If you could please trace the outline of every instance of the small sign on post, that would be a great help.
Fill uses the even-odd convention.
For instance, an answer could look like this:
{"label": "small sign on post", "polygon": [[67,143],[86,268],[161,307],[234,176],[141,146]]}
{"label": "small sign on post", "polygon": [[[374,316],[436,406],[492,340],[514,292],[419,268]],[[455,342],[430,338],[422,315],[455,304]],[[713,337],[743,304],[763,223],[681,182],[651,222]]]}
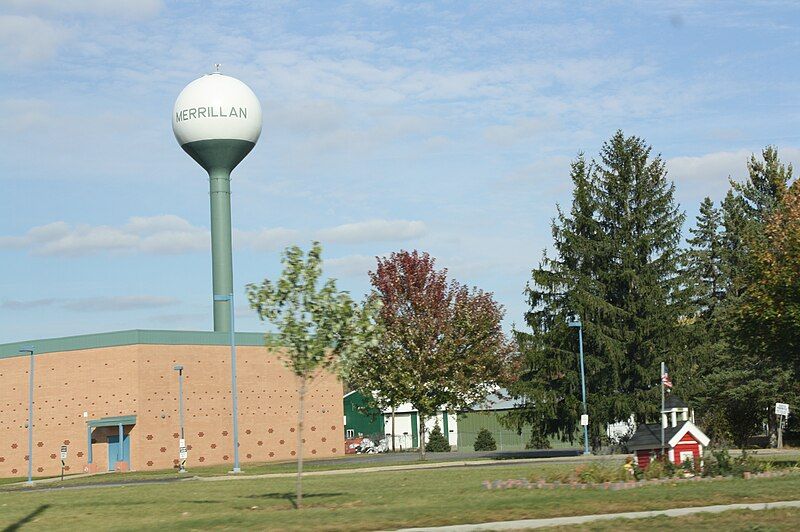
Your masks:
{"label": "small sign on post", "polygon": [[187,448],[185,447],[180,447],[179,454],[179,459],[182,460],[186,460],[188,456]]}
{"label": "small sign on post", "polygon": [[66,445],[62,445],[60,450],[61,468],[61,480],[63,481],[64,477],[65,463],[67,456],[68,448]]}
{"label": "small sign on post", "polygon": [[782,430],[783,424],[783,419],[784,417],[788,418],[789,412],[789,405],[785,403],[775,403],[775,412],[778,417],[777,440],[777,448],[782,450],[783,446]]}
{"label": "small sign on post", "polygon": [[582,416],[581,414],[580,422],[581,426],[588,426],[589,424],[589,418],[587,414],[583,414]]}

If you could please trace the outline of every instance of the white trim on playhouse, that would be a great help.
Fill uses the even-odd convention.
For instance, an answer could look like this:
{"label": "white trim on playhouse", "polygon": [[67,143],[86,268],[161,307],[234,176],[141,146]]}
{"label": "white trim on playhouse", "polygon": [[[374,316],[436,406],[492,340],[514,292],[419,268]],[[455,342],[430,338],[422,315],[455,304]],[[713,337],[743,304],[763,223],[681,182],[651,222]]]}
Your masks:
{"label": "white trim on playhouse", "polygon": [[683,425],[673,437],[668,441],[668,445],[674,448],[687,433],[691,433],[693,438],[704,447],[708,446],[710,439],[697,427],[690,421],[685,421]]}

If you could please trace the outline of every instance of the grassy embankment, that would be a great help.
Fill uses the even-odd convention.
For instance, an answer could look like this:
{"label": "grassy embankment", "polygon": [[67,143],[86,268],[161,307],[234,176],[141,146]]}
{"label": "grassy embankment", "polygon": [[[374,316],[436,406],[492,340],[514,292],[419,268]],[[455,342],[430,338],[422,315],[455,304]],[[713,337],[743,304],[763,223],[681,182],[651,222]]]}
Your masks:
{"label": "grassy embankment", "polygon": [[[0,493],[0,529],[22,522],[32,529],[60,530],[101,527],[105,529],[207,529],[373,530],[404,527],[645,510],[730,503],[777,501],[795,498],[800,491],[800,473],[769,479],[734,480],[656,485],[621,491],[556,489],[550,490],[486,490],[480,484],[485,480],[531,477],[540,468],[573,467],[562,465],[511,465],[505,466],[406,471],[309,477],[303,482],[306,488],[305,509],[294,511],[294,484],[291,478],[204,482],[200,481],[102,488]],[[785,512],[778,519],[797,518],[797,512]],[[724,514],[718,518],[730,519]]]}

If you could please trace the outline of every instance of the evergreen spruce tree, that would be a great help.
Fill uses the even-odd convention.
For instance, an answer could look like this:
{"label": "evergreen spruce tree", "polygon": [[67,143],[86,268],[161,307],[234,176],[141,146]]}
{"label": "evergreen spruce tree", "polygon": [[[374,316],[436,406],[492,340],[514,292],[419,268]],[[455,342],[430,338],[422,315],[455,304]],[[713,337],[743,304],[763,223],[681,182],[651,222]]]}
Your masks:
{"label": "evergreen spruce tree", "polygon": [[443,433],[437,421],[434,427],[431,431],[425,448],[430,452],[450,452],[451,448],[447,438]]}
{"label": "evergreen spruce tree", "polygon": [[713,315],[716,306],[723,298],[725,293],[724,289],[722,259],[722,237],[721,232],[722,216],[719,210],[715,208],[712,200],[706,196],[700,206],[700,212],[697,218],[696,227],[689,230],[692,235],[687,241],[690,247],[687,257],[687,270],[693,305],[707,318]]}
{"label": "evergreen spruce tree", "polygon": [[493,451],[497,449],[497,445],[495,440],[492,434],[486,427],[480,429],[476,437],[473,447],[475,451]]}
{"label": "evergreen spruce tree", "polygon": [[796,377],[784,355],[795,353],[792,347],[782,343],[783,350],[770,343],[775,334],[763,334],[768,328],[769,303],[761,298],[770,281],[762,259],[775,251],[777,241],[768,229],[784,202],[792,176],[792,166],[782,164],[775,149],[767,146],[762,152],[763,161],[752,156],[748,162],[748,178],[742,182],[731,181],[731,188],[722,204],[722,240],[721,267],[724,295],[719,303],[709,330],[710,335],[718,334],[725,348],[716,350],[706,380],[705,396],[700,398],[705,410],[716,413],[736,445],[744,445],[766,420],[773,432],[776,424],[772,405],[780,398],[792,397]]}
{"label": "evergreen spruce tree", "polygon": [[685,256],[685,281],[691,305],[690,309],[680,322],[681,336],[675,338],[683,347],[675,358],[676,362],[672,367],[676,382],[680,383],[679,394],[694,407],[697,417],[696,422],[714,439],[727,435],[727,426],[709,400],[707,376],[712,372],[727,349],[719,316],[720,305],[725,299],[727,286],[723,244],[723,216],[721,211],[715,208],[710,198],[705,198],[701,204],[695,227],[689,230],[692,236],[687,241],[689,248]]}
{"label": "evergreen spruce tree", "polygon": [[543,435],[557,435],[573,441],[580,426],[580,382],[577,332],[566,325],[569,317],[579,317],[583,324],[591,445],[597,448],[609,422],[625,421],[633,414],[640,421],[655,417],[659,409],[659,363],[666,357],[670,359],[679,318],[687,311],[681,268],[680,232],[684,217],[674,201],[674,187],[667,177],[664,163],[642,139],[617,132],[603,147],[597,162],[587,163],[581,155],[572,165],[571,177],[574,185],[572,208],[568,216],[560,210],[552,225],[554,258],[545,255],[526,290],[531,308],[525,318],[532,332],[518,334],[518,341],[526,357],[524,372],[510,390],[524,405],[509,419],[519,426],[530,424]]}

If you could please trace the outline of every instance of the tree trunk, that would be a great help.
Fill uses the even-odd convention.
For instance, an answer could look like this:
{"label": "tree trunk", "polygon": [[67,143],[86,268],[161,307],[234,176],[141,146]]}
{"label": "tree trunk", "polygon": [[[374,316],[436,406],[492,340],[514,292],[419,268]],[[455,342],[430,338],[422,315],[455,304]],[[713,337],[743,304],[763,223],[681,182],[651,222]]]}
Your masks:
{"label": "tree trunk", "polygon": [[395,437],[395,408],[393,404],[391,411],[391,424],[392,452],[396,452],[395,443],[396,438]]}
{"label": "tree trunk", "polygon": [[297,431],[297,468],[296,497],[296,506],[299,510],[302,506],[302,482],[303,460],[303,440],[304,418],[304,407],[307,379],[301,376],[299,390],[299,405]]}
{"label": "tree trunk", "polygon": [[420,436],[420,443],[419,447],[420,453],[420,460],[425,460],[425,419],[421,412],[419,412],[419,418],[420,428],[419,432]]}

